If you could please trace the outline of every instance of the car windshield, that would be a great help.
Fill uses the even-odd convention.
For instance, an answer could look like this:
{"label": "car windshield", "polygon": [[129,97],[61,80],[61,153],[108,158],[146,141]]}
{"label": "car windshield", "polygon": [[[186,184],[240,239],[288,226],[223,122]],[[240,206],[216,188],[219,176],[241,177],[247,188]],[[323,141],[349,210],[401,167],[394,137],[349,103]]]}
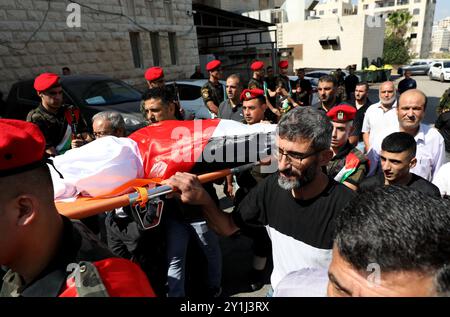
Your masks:
{"label": "car windshield", "polygon": [[444,68],[450,68],[450,61],[446,61],[448,62],[444,62]]}
{"label": "car windshield", "polygon": [[68,90],[86,105],[96,106],[117,104],[141,100],[141,96],[140,92],[131,87],[130,87],[119,81],[107,80],[103,80],[99,81],[85,81],[69,85]]}

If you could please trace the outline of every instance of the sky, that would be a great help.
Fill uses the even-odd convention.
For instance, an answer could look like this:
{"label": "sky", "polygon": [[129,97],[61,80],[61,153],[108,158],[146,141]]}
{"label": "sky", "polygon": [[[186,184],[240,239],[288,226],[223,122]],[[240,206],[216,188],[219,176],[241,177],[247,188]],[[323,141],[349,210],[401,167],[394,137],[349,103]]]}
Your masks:
{"label": "sky", "polygon": [[[435,21],[437,21],[441,20],[446,17],[450,17],[450,1],[448,0],[436,0],[435,17]],[[351,1],[355,4],[359,1],[355,0],[353,0]]]}
{"label": "sky", "polygon": [[436,2],[435,17],[435,21],[438,21],[446,17],[450,16],[450,1],[446,0],[437,0]]}

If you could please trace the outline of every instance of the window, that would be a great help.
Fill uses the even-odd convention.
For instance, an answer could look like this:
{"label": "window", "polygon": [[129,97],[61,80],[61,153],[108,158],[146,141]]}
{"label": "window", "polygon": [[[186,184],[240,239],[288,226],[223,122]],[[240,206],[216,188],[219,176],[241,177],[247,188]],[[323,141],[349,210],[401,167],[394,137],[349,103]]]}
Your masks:
{"label": "window", "polygon": [[420,9],[419,8],[415,8],[413,11],[413,15],[419,15],[420,13]]}
{"label": "window", "polygon": [[419,23],[416,21],[414,22],[412,22],[412,26],[415,27],[417,27]]}
{"label": "window", "polygon": [[36,91],[33,86],[34,82],[35,81],[27,81],[29,82],[25,82],[18,87],[18,94],[17,94],[19,99],[32,100],[32,101],[41,102],[41,98],[37,95]]}
{"label": "window", "polygon": [[333,14],[337,14],[338,10],[337,9],[333,9],[332,12]]}
{"label": "window", "polygon": [[324,15],[324,10],[320,10],[319,13],[319,15]]}
{"label": "window", "polygon": [[176,33],[174,32],[169,32],[169,47],[170,51],[171,63],[172,65],[176,65],[177,63],[177,42]]}
{"label": "window", "polygon": [[177,85],[179,94],[181,100],[195,100],[200,98],[201,96],[201,89],[197,86],[183,84],[179,84]]}
{"label": "window", "polygon": [[422,1],[420,0],[414,0],[414,3],[420,3]]}
{"label": "window", "polygon": [[160,50],[160,40],[159,33],[157,32],[152,32],[150,33],[151,45],[153,61],[153,65],[156,66],[160,65],[160,55],[161,57]]}
{"label": "window", "polygon": [[369,6],[367,5],[369,4],[365,4],[364,6],[363,4],[363,9],[366,10],[367,10]]}
{"label": "window", "polygon": [[137,101],[141,99],[139,92],[122,84],[118,82],[108,81],[103,81],[92,83],[82,94],[82,99],[85,105],[94,105],[98,106],[116,104],[127,102]]}
{"label": "window", "polygon": [[410,37],[412,39],[416,39],[417,38],[417,34],[416,33],[412,33]]}
{"label": "window", "polygon": [[173,15],[172,4],[172,0],[164,0],[164,8],[165,14],[169,22],[169,23],[173,23]]}
{"label": "window", "polygon": [[134,65],[135,68],[143,68],[142,51],[140,38],[140,34],[137,32],[131,32],[129,33],[130,37],[130,41]]}

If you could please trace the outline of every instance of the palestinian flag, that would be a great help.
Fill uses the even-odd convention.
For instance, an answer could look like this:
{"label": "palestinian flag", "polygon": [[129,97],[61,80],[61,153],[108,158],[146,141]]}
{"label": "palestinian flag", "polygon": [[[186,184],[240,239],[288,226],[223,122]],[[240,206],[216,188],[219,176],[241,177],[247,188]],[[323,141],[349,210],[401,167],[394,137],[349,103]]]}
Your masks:
{"label": "palestinian flag", "polygon": [[127,138],[103,137],[82,147],[70,150],[64,154],[54,158],[54,165],[65,178],[61,179],[56,172],[51,173],[55,189],[55,200],[77,197],[75,201],[57,203],[58,210],[64,214],[79,218],[110,210],[105,207],[110,205],[108,201],[134,191],[136,187],[155,187],[162,180],[169,178],[177,172],[187,172],[202,174],[255,162],[270,155],[275,142],[276,125],[268,124],[247,125],[230,120],[209,119],[211,120],[165,121],[140,129]]}
{"label": "palestinian flag", "polygon": [[128,137],[138,144],[143,164],[145,178],[157,178],[164,179],[168,178],[177,172],[190,172],[198,174],[219,169],[232,167],[258,161],[263,157],[270,155],[274,142],[276,125],[259,123],[261,124],[248,125],[230,120],[212,119],[208,120],[174,121],[163,121],[139,130]]}

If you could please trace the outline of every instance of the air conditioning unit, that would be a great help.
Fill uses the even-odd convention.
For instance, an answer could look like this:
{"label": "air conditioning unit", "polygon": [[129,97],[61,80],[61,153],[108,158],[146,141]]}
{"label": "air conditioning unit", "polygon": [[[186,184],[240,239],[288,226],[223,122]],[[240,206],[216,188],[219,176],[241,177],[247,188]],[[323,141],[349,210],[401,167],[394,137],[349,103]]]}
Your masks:
{"label": "air conditioning unit", "polygon": [[320,45],[324,48],[329,48],[329,46],[336,47],[338,47],[340,43],[339,42],[339,37],[337,36],[328,36],[326,37],[321,37],[319,40]]}
{"label": "air conditioning unit", "polygon": [[329,37],[328,40],[329,45],[334,46],[338,46],[339,44],[339,37],[337,36],[335,37]]}
{"label": "air conditioning unit", "polygon": [[327,46],[329,45],[328,41],[328,37],[321,37],[319,40],[320,45],[323,47],[323,46]]}

